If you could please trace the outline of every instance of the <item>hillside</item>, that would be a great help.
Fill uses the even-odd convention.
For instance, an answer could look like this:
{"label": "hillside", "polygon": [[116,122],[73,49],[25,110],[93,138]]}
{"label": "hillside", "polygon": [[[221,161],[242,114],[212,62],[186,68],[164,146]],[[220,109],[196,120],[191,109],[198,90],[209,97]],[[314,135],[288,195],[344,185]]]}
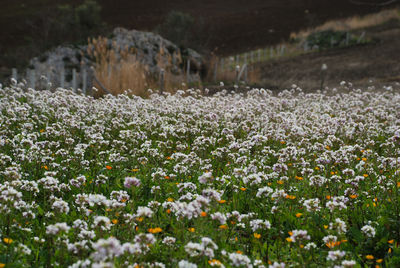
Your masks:
{"label": "hillside", "polygon": [[[348,0],[331,1],[327,0],[318,1],[304,0],[258,0],[248,1],[238,0],[224,1],[220,0],[188,1],[176,0],[167,1],[155,0],[141,1],[119,0],[117,4],[110,0],[98,0],[102,7],[102,20],[107,23],[108,27],[102,30],[107,31],[117,26],[141,30],[152,30],[164,20],[165,16],[172,10],[179,10],[192,15],[198,23],[202,23],[203,34],[196,36],[206,49],[212,50],[218,47],[217,54],[229,54],[279,42],[287,38],[292,31],[317,25],[329,19],[357,14],[363,14],[376,11],[382,8],[374,5],[363,5],[353,4]],[[40,52],[35,48],[35,42],[39,39],[52,37],[45,35],[49,22],[45,21],[55,6],[66,4],[77,5],[83,1],[76,0],[3,0],[3,6],[0,12],[0,23],[1,27],[0,36],[0,73],[5,71],[4,67],[21,66],[30,58]]]}

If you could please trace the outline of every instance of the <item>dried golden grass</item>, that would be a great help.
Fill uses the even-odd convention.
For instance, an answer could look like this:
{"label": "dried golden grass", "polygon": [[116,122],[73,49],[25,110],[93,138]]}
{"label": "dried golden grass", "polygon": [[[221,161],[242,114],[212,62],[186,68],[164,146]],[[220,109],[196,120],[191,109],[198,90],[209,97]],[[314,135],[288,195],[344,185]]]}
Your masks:
{"label": "dried golden grass", "polygon": [[332,20],[325,23],[317,27],[309,29],[295,33],[291,33],[290,38],[303,38],[315,32],[327,30],[344,31],[348,31],[360,29],[382,24],[390,20],[395,19],[400,19],[400,10],[395,8],[381,11],[377,13],[366,15],[361,17],[359,16],[355,16],[348,18],[336,20]]}
{"label": "dried golden grass", "polygon": [[[89,40],[87,52],[95,61],[94,72],[101,85],[94,83],[96,87],[101,89],[103,86],[113,94],[117,95],[126,91],[132,94],[144,97],[148,96],[148,89],[160,90],[160,79],[159,75],[151,74],[149,67],[143,64],[138,58],[135,49],[123,48],[119,48],[114,41],[110,46],[107,38],[100,37]],[[173,75],[171,71],[173,58],[169,54],[166,58],[164,49],[161,45],[157,58],[157,65],[160,69],[164,69],[164,87],[163,92],[168,92],[172,93],[181,88],[182,81],[184,81],[184,77]],[[182,61],[182,57],[179,52],[173,55],[179,65]],[[98,93],[100,96],[106,92]]]}

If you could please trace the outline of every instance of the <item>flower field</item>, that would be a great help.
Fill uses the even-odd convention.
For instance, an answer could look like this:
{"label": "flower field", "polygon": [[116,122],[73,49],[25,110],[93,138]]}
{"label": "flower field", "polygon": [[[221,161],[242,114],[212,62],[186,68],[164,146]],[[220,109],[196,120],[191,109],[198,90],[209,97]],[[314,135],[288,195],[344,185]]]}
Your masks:
{"label": "flower field", "polygon": [[198,89],[162,96],[154,94],[148,99],[125,95],[111,96],[95,99],[60,89],[54,92],[25,89],[17,85],[0,89],[0,267],[274,267],[400,267],[400,91],[389,88],[384,91],[363,91],[350,88],[349,83],[343,83],[339,92],[305,93],[297,87],[277,93],[261,89],[254,89],[245,94],[219,93],[213,96],[203,96]]}

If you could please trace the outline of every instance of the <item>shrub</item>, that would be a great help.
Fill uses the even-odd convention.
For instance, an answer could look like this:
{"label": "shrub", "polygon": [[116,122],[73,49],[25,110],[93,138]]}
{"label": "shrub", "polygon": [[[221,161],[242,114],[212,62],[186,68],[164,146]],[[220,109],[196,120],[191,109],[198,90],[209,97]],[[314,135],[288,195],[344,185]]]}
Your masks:
{"label": "shrub", "polygon": [[308,37],[307,35],[306,42],[307,42],[309,47],[313,47],[316,46],[320,49],[326,49],[334,47],[349,46],[354,45],[358,43],[358,38],[350,34],[347,37],[348,33],[344,31],[342,31],[324,30],[326,31],[321,31],[313,33],[311,33]]}
{"label": "shrub", "polygon": [[187,47],[189,41],[191,37],[191,30],[194,25],[195,20],[191,15],[177,11],[171,11],[167,16],[164,22],[156,28],[156,32],[157,32],[167,39],[182,47]]}

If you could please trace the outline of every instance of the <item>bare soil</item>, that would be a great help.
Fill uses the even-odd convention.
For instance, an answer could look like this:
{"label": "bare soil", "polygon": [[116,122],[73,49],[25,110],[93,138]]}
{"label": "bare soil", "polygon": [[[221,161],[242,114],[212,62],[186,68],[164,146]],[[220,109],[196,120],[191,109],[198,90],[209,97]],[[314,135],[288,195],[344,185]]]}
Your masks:
{"label": "bare soil", "polygon": [[322,65],[326,64],[328,68],[325,74],[324,85],[332,88],[338,86],[341,81],[351,82],[355,86],[362,87],[366,87],[374,85],[376,87],[400,83],[400,21],[392,21],[381,26],[367,29],[367,36],[375,40],[368,44],[355,46],[347,48],[336,49],[310,53],[290,58],[283,58],[278,60],[261,63],[256,66],[260,73],[261,77],[260,85],[273,89],[281,89],[288,88],[294,83],[305,89],[313,90],[321,88],[321,80],[323,74],[321,70]]}

